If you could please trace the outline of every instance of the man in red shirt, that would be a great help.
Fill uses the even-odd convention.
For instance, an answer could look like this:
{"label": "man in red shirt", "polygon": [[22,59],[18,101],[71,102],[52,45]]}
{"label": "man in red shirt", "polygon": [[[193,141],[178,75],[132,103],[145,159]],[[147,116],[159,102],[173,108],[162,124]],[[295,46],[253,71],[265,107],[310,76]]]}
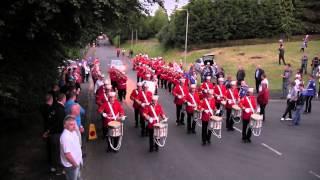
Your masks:
{"label": "man in red shirt", "polygon": [[[103,104],[98,108],[98,112],[101,114],[104,119],[103,120],[103,125],[106,132],[108,132],[108,123],[112,121],[118,121],[122,122],[124,120],[125,114],[123,109],[121,105],[118,101],[115,100],[115,97],[116,93],[114,92],[110,92],[108,98],[109,96],[108,102],[107,102]],[[119,137],[115,137],[113,143],[113,144],[115,147],[118,143]],[[111,148],[108,142],[108,151],[112,150],[111,149]]]}
{"label": "man in red shirt", "polygon": [[143,83],[139,82],[137,84],[137,89],[132,90],[130,97],[130,98],[133,102],[133,105],[135,117],[135,126],[137,129],[138,125],[139,113],[140,106],[137,102],[139,93],[142,91],[142,84]]}
{"label": "man in red shirt", "polygon": [[201,90],[205,93],[207,93],[209,89],[214,89],[214,86],[212,82],[211,84],[211,76],[206,76],[206,81],[202,83],[201,88]]}
{"label": "man in red shirt", "polygon": [[215,100],[213,96],[213,91],[211,88],[208,92],[208,95],[200,102],[200,106],[202,111],[202,118],[201,116],[202,124],[202,145],[206,145],[206,143],[211,143],[210,138],[211,140],[211,137],[212,131],[208,129],[208,124],[214,114],[215,109],[216,111]]}
{"label": "man in red shirt", "polygon": [[117,85],[118,93],[119,101],[122,102],[122,100],[125,100],[127,92],[126,93],[127,85],[127,77],[125,76],[125,72],[122,72],[122,74],[119,74]]}
{"label": "man in red shirt", "polygon": [[219,78],[218,81],[218,85],[215,86],[214,91],[215,96],[216,100],[216,105],[217,109],[220,109],[221,101],[225,99],[226,93],[226,88],[224,84],[224,80],[223,78]]}
{"label": "man in red shirt", "polygon": [[154,124],[158,123],[162,120],[160,119],[166,119],[166,117],[161,106],[158,102],[158,100],[159,96],[155,95],[152,97],[152,101],[151,103],[148,107],[144,109],[143,114],[144,117],[148,123],[147,127],[149,136],[149,147],[150,147],[149,151],[152,152],[155,148],[155,151],[158,151],[158,146],[154,141]]}
{"label": "man in red shirt", "polygon": [[256,107],[257,109],[255,98],[253,94],[254,89],[253,88],[249,88],[248,91],[248,95],[243,97],[240,101],[239,105],[242,110],[242,120],[243,124],[242,133],[242,139],[244,143],[251,142],[251,136],[252,132],[250,126],[249,128],[250,119],[251,115],[256,112]]}
{"label": "man in red shirt", "polygon": [[174,102],[176,105],[176,124],[179,125],[184,125],[184,112],[182,112],[182,107],[185,102],[185,98],[188,93],[188,89],[187,88],[184,84],[185,83],[185,79],[183,78],[180,79],[180,84],[177,84],[174,88],[172,92],[172,93],[175,98],[174,97]]}
{"label": "man in red shirt", "polygon": [[144,109],[148,107],[150,104],[152,100],[152,91],[151,93],[148,89],[148,85],[147,84],[143,84],[143,87],[141,92],[139,92],[136,102],[140,105],[140,117],[141,135],[142,137],[147,135],[145,123],[145,118],[143,117],[143,113]]}
{"label": "man in red shirt", "polygon": [[268,103],[269,99],[269,90],[267,85],[265,81],[262,81],[262,85],[261,83],[262,90],[258,93],[257,100],[258,103],[260,107],[260,115],[263,115],[263,121],[265,121],[265,109]]}
{"label": "man in red shirt", "polygon": [[231,119],[232,106],[238,103],[239,101],[239,94],[237,88],[237,82],[235,81],[231,81],[231,88],[228,89],[226,93],[226,127],[228,131],[234,131],[233,124],[234,124],[233,119]]}
{"label": "man in red shirt", "polygon": [[191,119],[194,118],[194,111],[198,108],[200,101],[198,93],[196,91],[196,84],[191,84],[190,87],[189,92],[186,96],[186,100],[187,104],[186,108],[187,116],[187,132],[188,134],[192,132],[192,133],[196,134],[195,133],[196,122],[194,121],[193,120],[191,124]]}

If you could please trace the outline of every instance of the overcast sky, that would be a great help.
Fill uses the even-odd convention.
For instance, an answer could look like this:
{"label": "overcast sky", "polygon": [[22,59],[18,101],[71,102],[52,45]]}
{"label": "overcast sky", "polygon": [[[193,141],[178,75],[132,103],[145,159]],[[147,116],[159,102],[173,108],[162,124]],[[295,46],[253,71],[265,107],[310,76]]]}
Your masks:
{"label": "overcast sky", "polygon": [[[188,2],[188,0],[177,0],[179,2],[177,3],[176,4],[176,0],[168,0],[164,0],[164,5],[167,11],[169,16],[170,16],[176,5],[178,5],[178,8],[183,6],[187,4]],[[158,6],[159,5],[155,4],[152,6],[146,7],[151,10],[150,11],[150,12],[152,16],[157,9],[158,9]]]}

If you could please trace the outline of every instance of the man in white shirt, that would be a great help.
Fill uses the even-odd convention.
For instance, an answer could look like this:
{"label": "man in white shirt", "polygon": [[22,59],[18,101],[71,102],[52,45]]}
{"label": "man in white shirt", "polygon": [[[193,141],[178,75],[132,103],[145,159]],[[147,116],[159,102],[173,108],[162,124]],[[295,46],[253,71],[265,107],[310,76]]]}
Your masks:
{"label": "man in white shirt", "polygon": [[80,174],[80,167],[83,163],[81,147],[78,136],[75,130],[77,125],[74,116],[69,115],[65,117],[64,124],[64,130],[60,138],[60,156],[61,162],[65,169],[66,175],[66,179],[69,180],[79,180],[81,179]]}

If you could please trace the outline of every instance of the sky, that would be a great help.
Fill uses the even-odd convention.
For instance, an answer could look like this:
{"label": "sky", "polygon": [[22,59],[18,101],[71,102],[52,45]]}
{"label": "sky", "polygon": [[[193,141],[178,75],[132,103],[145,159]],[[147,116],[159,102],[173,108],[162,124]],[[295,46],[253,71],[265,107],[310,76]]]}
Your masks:
{"label": "sky", "polygon": [[[177,4],[178,9],[179,8],[187,4],[189,0],[164,0],[164,4],[165,8],[166,9],[169,16],[171,15],[173,11]],[[155,4],[151,6],[147,6],[147,7],[150,11],[150,13],[152,16],[159,7],[157,4]]]}

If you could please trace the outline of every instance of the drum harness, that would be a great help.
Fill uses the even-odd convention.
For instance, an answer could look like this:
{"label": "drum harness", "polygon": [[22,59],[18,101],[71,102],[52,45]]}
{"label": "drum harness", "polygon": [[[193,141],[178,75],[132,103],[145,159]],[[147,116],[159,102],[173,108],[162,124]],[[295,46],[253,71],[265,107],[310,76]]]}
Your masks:
{"label": "drum harness", "polygon": [[[229,89],[229,92],[232,98],[233,103],[236,104],[236,100],[235,100],[233,92],[232,93],[231,89]],[[240,121],[240,117],[238,122],[237,120],[236,122],[235,117],[233,117],[232,113],[231,116],[232,114],[232,119],[234,122],[235,123],[239,123]]]}
{"label": "drum harness", "polygon": [[[212,134],[216,136],[216,137],[220,139],[221,137],[221,130],[220,128],[219,132],[216,132],[214,128],[211,130],[211,132]],[[207,99],[204,99],[206,103],[206,104],[208,107],[209,111],[212,117],[214,114],[212,108],[211,108],[209,103]],[[213,123],[215,123],[214,121]],[[220,121],[219,123],[221,123]]]}
{"label": "drum harness", "polygon": [[[123,130],[123,124],[121,121],[121,128],[122,134],[119,138],[118,144],[115,148],[111,142],[111,137],[109,136],[108,138],[109,144],[112,149],[116,151],[120,150],[121,144],[122,144]],[[116,116],[112,107],[109,101],[107,101],[107,103],[111,112],[113,118],[116,122],[116,119],[118,115],[117,113],[117,116]]]}
{"label": "drum harness", "polygon": [[[161,143],[159,138],[158,140],[155,136],[154,138],[154,142],[160,147],[164,147],[165,145],[166,140],[167,136],[165,137],[164,138],[162,143]],[[157,123],[161,123],[158,116],[157,115],[153,106],[151,105],[150,107],[153,114],[156,119]]]}
{"label": "drum harness", "polygon": [[[193,121],[195,121],[199,127],[202,127],[202,125],[200,121],[201,117],[201,112],[200,114],[199,112],[200,116],[196,118],[195,117],[193,114]],[[197,105],[195,100],[192,94],[190,92],[189,95],[190,96],[192,100],[194,105]]]}

